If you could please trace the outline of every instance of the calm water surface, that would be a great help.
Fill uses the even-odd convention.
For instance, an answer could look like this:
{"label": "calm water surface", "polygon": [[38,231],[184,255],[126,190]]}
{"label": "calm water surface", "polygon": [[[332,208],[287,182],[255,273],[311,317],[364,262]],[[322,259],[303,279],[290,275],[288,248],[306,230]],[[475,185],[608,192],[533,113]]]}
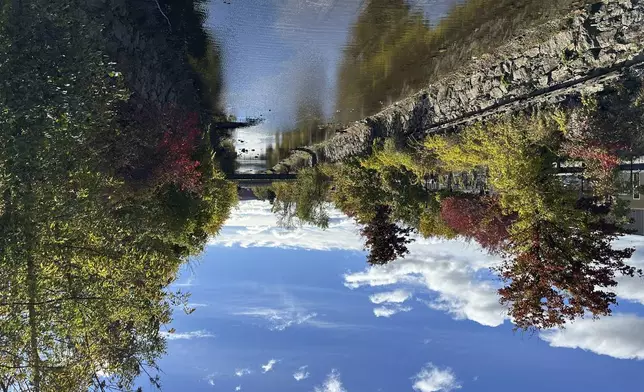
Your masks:
{"label": "calm water surface", "polygon": [[[266,162],[260,162],[258,166],[273,164],[290,149],[322,140],[333,133],[317,130],[324,123],[354,121],[374,113],[392,102],[405,92],[410,92],[412,87],[402,74],[412,71],[423,71],[424,64],[414,63],[407,66],[415,69],[393,69],[388,71],[400,74],[400,78],[389,80],[380,75],[383,64],[375,63],[368,69],[360,71],[349,63],[355,54],[364,50],[366,56],[383,55],[393,61],[399,60],[400,53],[392,53],[397,43],[384,41],[378,48],[364,48],[366,42],[355,42],[359,29],[371,29],[366,40],[375,44],[389,34],[401,35],[405,30],[410,32],[419,23],[430,26],[437,23],[458,1],[446,0],[442,1],[420,0],[408,3],[401,1],[306,1],[286,1],[210,2],[207,26],[221,46],[225,89],[223,98],[227,109],[239,118],[262,117],[266,121],[259,126],[237,131],[235,137],[239,148],[256,149],[240,156],[241,172],[254,165],[251,159],[267,158]],[[345,70],[367,73],[381,85],[381,96],[373,97],[377,101],[361,103],[370,91],[346,92],[345,85],[355,81],[341,78],[343,63]],[[368,21],[360,17],[369,14],[375,15],[379,24],[370,26]],[[358,93],[349,101],[347,95]]]}

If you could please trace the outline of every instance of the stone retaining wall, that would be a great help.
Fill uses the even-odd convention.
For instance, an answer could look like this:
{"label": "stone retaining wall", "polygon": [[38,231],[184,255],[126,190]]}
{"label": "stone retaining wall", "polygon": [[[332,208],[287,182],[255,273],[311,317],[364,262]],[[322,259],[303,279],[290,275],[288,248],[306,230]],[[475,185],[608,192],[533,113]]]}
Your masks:
{"label": "stone retaining wall", "polygon": [[[484,118],[488,115],[519,110],[530,106],[561,101],[573,94],[593,93],[601,90],[628,69],[644,63],[644,0],[608,0],[575,10],[561,20],[552,21],[537,31],[528,31],[513,39],[493,53],[474,60],[467,66],[373,116],[352,124],[326,141],[308,148],[314,151],[320,161],[335,162],[368,153],[374,138],[383,137],[421,135],[450,126]],[[297,152],[272,169],[278,171],[289,171],[310,163],[310,155]],[[549,38],[540,37],[543,31],[550,31]]]}

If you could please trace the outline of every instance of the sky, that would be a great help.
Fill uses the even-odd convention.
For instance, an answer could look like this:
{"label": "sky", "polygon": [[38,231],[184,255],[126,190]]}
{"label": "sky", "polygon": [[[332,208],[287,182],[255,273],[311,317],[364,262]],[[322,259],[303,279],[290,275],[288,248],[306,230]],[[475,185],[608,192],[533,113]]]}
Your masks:
{"label": "sky", "polygon": [[[442,241],[416,240],[408,257],[380,267],[368,267],[356,224],[334,211],[329,229],[302,227],[290,232],[279,229],[267,203],[259,201],[242,201],[218,236],[212,239],[204,253],[188,265],[172,288],[191,292],[190,304],[197,310],[189,316],[178,310],[171,326],[177,332],[168,336],[168,354],[160,361],[165,391],[410,391],[621,391],[639,391],[644,380],[641,364],[644,352],[644,282],[623,277],[616,291],[620,302],[613,315],[596,321],[584,319],[568,325],[565,330],[550,330],[534,334],[515,332],[495,293],[499,283],[488,269],[500,261],[487,255],[475,245],[458,240]],[[644,238],[632,236],[620,240],[619,246],[641,246]],[[644,247],[639,248],[630,262],[644,267]]]}

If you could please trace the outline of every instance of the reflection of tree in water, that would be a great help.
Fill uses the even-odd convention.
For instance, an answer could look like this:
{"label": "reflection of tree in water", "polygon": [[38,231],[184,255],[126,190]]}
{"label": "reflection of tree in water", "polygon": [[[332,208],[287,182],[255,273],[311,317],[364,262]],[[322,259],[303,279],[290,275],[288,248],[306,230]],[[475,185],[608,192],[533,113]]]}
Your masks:
{"label": "reflection of tree in water", "polygon": [[574,0],[469,0],[455,6],[434,26],[429,25],[422,11],[412,8],[406,0],[370,0],[351,30],[350,39],[344,51],[337,82],[336,119],[340,124],[358,120],[377,112],[386,106],[424,86],[438,76],[454,71],[471,59],[500,45],[518,29],[533,25],[567,9]]}
{"label": "reflection of tree in water", "polygon": [[315,57],[308,57],[302,60],[302,65],[295,74],[294,100],[295,114],[295,123],[294,128],[284,132],[276,132],[274,136],[274,142],[266,148],[266,158],[268,167],[272,167],[288,155],[292,149],[309,145],[320,142],[331,136],[333,131],[324,123],[324,93],[326,85],[326,74],[322,59]]}
{"label": "reflection of tree in water", "polygon": [[[235,187],[224,180],[217,167],[205,128],[215,114],[212,105],[184,107],[168,102],[145,100],[137,91],[132,97],[119,73],[131,71],[108,61],[103,48],[102,20],[89,12],[82,1],[62,0],[3,3],[0,9],[0,80],[4,81],[0,93],[0,288],[0,390],[67,391],[133,390],[136,377],[144,375],[157,385],[156,361],[166,348],[160,329],[171,320],[171,307],[182,304],[183,297],[165,291],[188,256],[200,252],[208,236],[218,231],[235,201]],[[173,25],[173,34],[187,34],[169,8],[165,9]],[[197,53],[180,46],[173,49],[176,55],[189,54],[195,61],[207,61]]]}

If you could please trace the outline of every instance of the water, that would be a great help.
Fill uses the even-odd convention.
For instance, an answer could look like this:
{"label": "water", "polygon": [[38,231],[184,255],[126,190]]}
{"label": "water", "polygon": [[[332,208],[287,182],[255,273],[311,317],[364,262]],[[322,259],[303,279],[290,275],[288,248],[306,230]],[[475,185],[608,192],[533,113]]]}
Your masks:
{"label": "water", "polygon": [[[162,388],[167,391],[369,391],[542,390],[635,391],[643,384],[639,361],[644,358],[644,282],[644,182],[641,173],[644,150],[644,76],[641,47],[644,7],[638,2],[585,3],[566,0],[361,1],[341,0],[255,1],[37,0],[0,5],[0,280],[0,391],[130,391]],[[286,157],[290,150],[328,140],[331,147],[308,165],[281,167],[291,175],[263,177],[259,173]],[[392,107],[421,89],[426,93]],[[350,131],[351,123],[376,115]]]}
{"label": "water", "polygon": [[224,100],[227,110],[239,117],[261,117],[266,121],[248,133],[236,134],[236,140],[242,135],[245,143],[256,149],[260,154],[243,153],[243,159],[254,159],[258,154],[270,168],[290,153],[291,149],[323,141],[348,124],[374,114],[423,87],[442,74],[453,72],[465,61],[501,44],[519,27],[524,28],[569,6],[570,1],[549,1],[544,4],[530,1],[489,6],[477,17],[468,16],[471,11],[455,0],[381,1],[213,2],[209,4],[210,15],[207,26],[219,43],[224,63]]}
{"label": "water", "polygon": [[[436,23],[457,2],[453,1],[417,1],[411,6],[401,1],[387,2],[342,1],[225,2],[214,1],[209,4],[208,28],[220,43],[224,62],[224,100],[228,111],[239,117],[261,117],[266,120],[262,125],[235,136],[265,155],[270,166],[285,156],[290,149],[322,140],[333,132],[319,132],[318,127],[328,123],[356,120],[377,110],[378,106],[365,107],[341,101],[343,82],[340,78],[343,64],[350,58],[349,52],[362,44],[351,42],[352,32],[356,31],[359,17],[367,12],[384,15],[403,14],[402,19],[397,16],[383,22],[392,26],[412,23],[405,20],[404,14],[416,16],[420,23]],[[394,92],[378,98],[388,105],[406,88],[397,81],[388,85]],[[248,153],[243,158],[254,158],[255,154]]]}

